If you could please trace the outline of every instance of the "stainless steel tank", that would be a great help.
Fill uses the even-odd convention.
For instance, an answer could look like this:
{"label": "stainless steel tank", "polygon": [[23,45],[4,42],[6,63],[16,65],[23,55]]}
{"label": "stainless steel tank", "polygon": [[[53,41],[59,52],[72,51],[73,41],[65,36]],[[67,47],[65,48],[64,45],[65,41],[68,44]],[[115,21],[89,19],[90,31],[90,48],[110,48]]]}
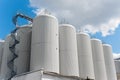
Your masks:
{"label": "stainless steel tank", "polygon": [[42,14],[44,15],[38,15],[33,21],[32,36],[31,56],[30,69],[31,71],[35,70],[44,69],[45,71],[49,71],[59,73],[59,52],[58,37],[59,33],[58,35],[58,22],[57,18],[51,15],[47,14]]}
{"label": "stainless steel tank", "polygon": [[15,50],[16,48],[16,55],[18,56],[14,61],[14,69],[16,72],[16,74],[19,74],[24,73],[29,71],[30,62],[30,58],[31,44],[31,31],[32,27],[30,25],[26,25],[21,27],[16,31],[17,36],[16,34],[16,39],[20,42],[16,45]]}
{"label": "stainless steel tank", "polygon": [[120,60],[115,60],[115,64],[117,77],[117,80],[120,80]]}
{"label": "stainless steel tank", "polygon": [[82,78],[86,79],[87,78],[91,79],[95,79],[94,70],[93,64],[92,51],[90,37],[87,33],[81,32],[79,33],[77,33],[77,45],[78,55],[79,69],[79,76]]}
{"label": "stainless steel tank", "polygon": [[11,35],[8,35],[6,39],[5,38],[4,47],[2,59],[1,70],[1,78],[4,80],[8,80],[11,76],[11,70],[8,66],[8,62],[13,56],[13,55],[9,48],[11,44],[12,45],[14,42],[11,36]]}
{"label": "stainless steel tank", "polygon": [[61,24],[59,28],[59,45],[60,51],[59,49],[60,55],[60,74],[64,75],[75,76],[79,76],[78,62],[77,47],[76,33],[76,29],[71,25],[67,24]]}
{"label": "stainless steel tank", "polygon": [[1,69],[2,59],[4,46],[4,42],[2,41],[0,41],[0,75],[1,73]]}
{"label": "stainless steel tank", "polygon": [[116,72],[115,67],[113,56],[112,52],[112,48],[111,45],[107,44],[103,44],[103,48],[104,56],[105,63],[107,75],[108,80],[117,80]]}
{"label": "stainless steel tank", "polygon": [[115,61],[116,73],[120,74],[120,60],[115,60]]}
{"label": "stainless steel tank", "polygon": [[102,42],[98,39],[91,39],[92,50],[93,58],[94,69],[95,75],[95,80],[107,80],[107,76],[106,72],[105,63],[103,51]]}

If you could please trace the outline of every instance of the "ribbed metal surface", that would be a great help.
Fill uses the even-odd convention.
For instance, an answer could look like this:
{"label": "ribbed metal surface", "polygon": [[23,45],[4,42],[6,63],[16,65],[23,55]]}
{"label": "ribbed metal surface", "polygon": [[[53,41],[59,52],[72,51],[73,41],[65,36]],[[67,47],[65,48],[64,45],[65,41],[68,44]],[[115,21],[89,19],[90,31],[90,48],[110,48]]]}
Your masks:
{"label": "ribbed metal surface", "polygon": [[93,56],[94,72],[95,72],[95,80],[107,80],[107,76],[106,71],[105,64],[103,51],[102,42],[98,39],[91,39],[92,50]]}
{"label": "ribbed metal surface", "polygon": [[17,35],[16,34],[16,38],[19,42],[19,44],[17,44],[15,48],[16,48],[16,53],[18,57],[14,60],[14,68],[16,72],[16,74],[19,74],[29,71],[30,62],[30,58],[31,44],[31,26],[29,25],[25,25],[27,26],[23,26],[19,28],[20,29],[16,31]]}
{"label": "ribbed metal surface", "polygon": [[[113,56],[112,52],[112,48],[111,45],[107,44],[103,44],[103,48],[104,54],[105,63],[107,75],[108,80],[117,80],[116,72],[115,67]],[[120,67],[119,66],[119,68],[120,68]]]}
{"label": "ribbed metal surface", "polygon": [[117,80],[120,80],[120,60],[116,60],[114,61],[115,63],[116,70],[117,76]]}
{"label": "ribbed metal surface", "polygon": [[116,73],[120,74],[120,60],[115,60],[115,61]]}
{"label": "ribbed metal surface", "polygon": [[75,28],[71,25],[67,24],[62,24],[61,26],[60,24],[59,31],[59,42],[60,48],[59,46],[60,50],[59,53],[60,51],[60,74],[65,75],[75,76],[79,76],[78,62],[77,47],[76,32]]}
{"label": "ribbed metal surface", "polygon": [[[6,80],[8,80],[11,76],[11,71],[12,71],[8,66],[8,61],[12,59],[10,58],[13,58],[13,55],[9,48],[10,45],[14,44],[14,42],[12,38],[11,39],[11,35],[8,35],[6,39],[5,40],[4,47],[2,60],[1,71],[1,77]],[[13,65],[12,63],[11,66]]]}
{"label": "ribbed metal surface", "polygon": [[1,66],[3,53],[4,46],[4,42],[0,42],[0,75],[1,73]]}
{"label": "ribbed metal surface", "polygon": [[56,18],[56,17],[50,15],[44,14],[46,15],[40,15],[36,17],[33,21],[32,36],[32,42],[31,46],[32,44],[31,53],[31,60],[30,69],[33,70],[38,70],[42,68],[46,71],[56,72],[59,73],[59,52],[58,37],[58,22]]}
{"label": "ribbed metal surface", "polygon": [[78,55],[79,69],[79,75],[82,79],[83,78],[87,79],[87,77],[91,79],[95,79],[94,72],[93,62],[92,53],[91,43],[89,35],[86,33],[81,32],[77,34],[77,41]]}

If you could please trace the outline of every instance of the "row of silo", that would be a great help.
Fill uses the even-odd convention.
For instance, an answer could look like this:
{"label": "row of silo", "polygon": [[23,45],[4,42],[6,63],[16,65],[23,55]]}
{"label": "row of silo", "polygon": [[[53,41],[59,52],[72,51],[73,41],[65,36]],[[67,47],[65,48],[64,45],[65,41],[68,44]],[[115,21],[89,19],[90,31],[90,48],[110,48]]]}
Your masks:
{"label": "row of silo", "polygon": [[[30,71],[38,70],[40,69],[44,69],[45,71],[49,71],[59,73],[59,44],[58,40],[59,36],[58,31],[58,22],[56,17],[49,15],[48,16],[47,14],[38,16],[34,19],[33,26],[34,26],[33,28],[29,25],[25,26],[22,26],[16,29],[6,38],[4,47],[2,63],[1,72],[2,79],[8,80],[15,75],[23,73]],[[31,39],[32,37],[32,41],[31,43]],[[32,30],[30,29],[32,28]],[[31,34],[32,31],[32,35]],[[29,59],[31,58],[31,60]],[[30,56],[31,54],[31,57]]]}
{"label": "row of silo", "polygon": [[[109,71],[110,68],[107,67],[106,63],[110,63],[106,61],[106,58],[104,54],[108,53],[108,55],[110,54],[112,55],[108,50],[104,51],[104,46],[100,40],[96,39],[90,39],[89,35],[85,33],[81,32],[77,34],[77,38],[76,36],[76,32],[75,28],[71,25],[67,24],[63,24],[59,26],[59,35],[58,32],[58,22],[55,17],[54,17],[50,15],[40,15],[36,17],[33,22],[32,37],[31,59],[31,67],[30,65],[31,70],[36,70],[44,68],[43,69],[45,70],[59,73],[59,69],[60,70],[60,74],[72,76],[80,76],[83,78],[89,78],[99,80],[107,80],[107,75],[112,74],[114,74],[115,71],[114,64],[111,65],[111,69],[113,69],[113,71],[111,71],[111,73],[106,72],[106,67]],[[108,56],[110,61],[112,61],[113,58],[109,56]],[[58,43],[58,39],[59,41],[59,46]],[[111,76],[114,77],[115,79],[115,76]],[[59,49],[59,53],[58,51]]]}
{"label": "row of silo", "polygon": [[[33,21],[32,28],[29,25],[21,27],[14,33],[14,37],[10,35],[5,41],[4,46],[3,56],[1,72],[3,78],[8,78],[8,79],[13,75],[12,71],[16,74],[20,74],[29,71],[33,71],[43,69],[43,70],[62,74],[62,75],[73,76],[79,76],[82,78],[88,78],[98,80],[116,80],[114,64],[113,59],[111,56],[112,54],[111,48],[106,48],[104,44],[103,46],[101,41],[97,39],[90,39],[89,35],[83,32],[80,32],[76,34],[76,30],[74,26],[67,24],[61,24],[59,27],[57,18],[51,15],[45,14],[37,16]],[[14,51],[11,51],[10,45],[13,45],[12,50]],[[14,59],[12,63],[9,61],[13,59]],[[8,63],[10,63],[9,66],[8,67]],[[109,79],[108,77],[113,77]],[[16,40],[18,41],[16,44]],[[109,63],[112,62],[112,64]],[[9,67],[12,66],[12,68]],[[110,75],[114,74],[113,75],[113,76]]]}

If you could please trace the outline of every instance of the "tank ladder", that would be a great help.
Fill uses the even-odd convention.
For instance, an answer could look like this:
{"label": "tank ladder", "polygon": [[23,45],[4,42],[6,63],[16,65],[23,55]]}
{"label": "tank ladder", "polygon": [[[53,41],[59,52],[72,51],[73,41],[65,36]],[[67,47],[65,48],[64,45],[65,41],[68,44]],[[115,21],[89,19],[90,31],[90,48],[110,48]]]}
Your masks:
{"label": "tank ladder", "polygon": [[11,60],[10,58],[7,64],[7,65],[11,71],[11,75],[9,79],[7,80],[11,80],[12,77],[16,75],[16,71],[14,69],[14,60],[19,56],[16,54],[15,47],[18,43],[19,45],[19,41],[17,40],[15,34],[16,36],[16,31],[20,28],[16,28],[16,29],[12,31],[10,37],[11,35],[11,37],[14,41],[15,42],[11,45],[9,45],[9,50],[11,51],[12,55]]}
{"label": "tank ladder", "polygon": [[12,78],[16,75],[17,71],[15,69],[14,61],[18,56],[16,53],[16,49],[15,48],[18,43],[19,45],[19,42],[16,38],[16,31],[21,27],[17,27],[18,25],[17,26],[17,21],[18,17],[24,18],[25,19],[31,22],[33,22],[33,19],[27,16],[20,13],[17,13],[13,18],[12,20],[14,25],[16,26],[16,29],[11,32],[11,37],[14,41],[15,42],[11,45],[9,45],[9,50],[11,51],[12,55],[12,56],[8,61],[7,65],[11,71],[11,75],[9,79],[7,80],[11,80],[11,78]]}

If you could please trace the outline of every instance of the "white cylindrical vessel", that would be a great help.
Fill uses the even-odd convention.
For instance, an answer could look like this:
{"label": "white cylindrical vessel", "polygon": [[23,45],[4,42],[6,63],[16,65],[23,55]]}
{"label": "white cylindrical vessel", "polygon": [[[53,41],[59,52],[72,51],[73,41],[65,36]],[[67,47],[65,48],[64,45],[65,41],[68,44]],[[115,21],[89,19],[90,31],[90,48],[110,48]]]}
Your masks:
{"label": "white cylindrical vessel", "polygon": [[79,76],[78,62],[77,47],[76,32],[75,28],[71,25],[67,24],[62,24],[61,26],[60,24],[59,31],[59,43],[60,47],[59,45],[60,51],[59,49],[60,55],[60,74],[64,75],[75,76]]}
{"label": "white cylindrical vessel", "polygon": [[94,72],[93,62],[92,53],[91,43],[90,38],[88,34],[83,32],[81,32],[77,34],[77,45],[78,55],[79,69],[79,76],[82,78],[86,79],[87,78],[91,79],[95,79]]}
{"label": "white cylindrical vessel", "polygon": [[44,69],[45,71],[49,71],[59,73],[59,52],[58,37],[58,22],[57,18],[51,15],[45,14],[44,15],[40,15],[36,17],[33,21],[32,35],[31,54],[31,62],[30,67],[31,71],[34,70]]}
{"label": "white cylindrical vessel", "polygon": [[115,60],[115,63],[116,73],[120,74],[120,60]]}
{"label": "white cylindrical vessel", "polygon": [[107,44],[103,44],[103,48],[104,54],[105,63],[107,75],[108,80],[117,80],[115,66],[112,52],[112,48],[111,45]]}
{"label": "white cylindrical vessel", "polygon": [[117,77],[117,80],[120,80],[120,60],[115,60],[115,64]]}
{"label": "white cylindrical vessel", "polygon": [[4,42],[2,41],[0,41],[0,75],[1,73],[1,66],[3,53],[4,46]]}
{"label": "white cylindrical vessel", "polygon": [[23,26],[19,28],[16,32],[17,33],[16,38],[19,42],[16,46],[15,49],[16,47],[16,55],[18,56],[14,61],[14,68],[16,72],[16,74],[19,74],[24,73],[29,71],[30,62],[30,58],[31,44],[31,26],[29,25],[25,25],[27,26]]}
{"label": "white cylindrical vessel", "polygon": [[92,50],[93,56],[94,72],[95,74],[95,80],[107,80],[107,76],[106,71],[105,64],[103,51],[102,42],[98,39],[91,39]]}
{"label": "white cylindrical vessel", "polygon": [[9,48],[10,45],[14,43],[13,39],[12,39],[11,35],[8,35],[6,39],[5,38],[4,47],[2,59],[1,72],[1,78],[4,80],[8,80],[11,76],[11,70],[8,66],[8,61],[13,57],[12,53]]}

